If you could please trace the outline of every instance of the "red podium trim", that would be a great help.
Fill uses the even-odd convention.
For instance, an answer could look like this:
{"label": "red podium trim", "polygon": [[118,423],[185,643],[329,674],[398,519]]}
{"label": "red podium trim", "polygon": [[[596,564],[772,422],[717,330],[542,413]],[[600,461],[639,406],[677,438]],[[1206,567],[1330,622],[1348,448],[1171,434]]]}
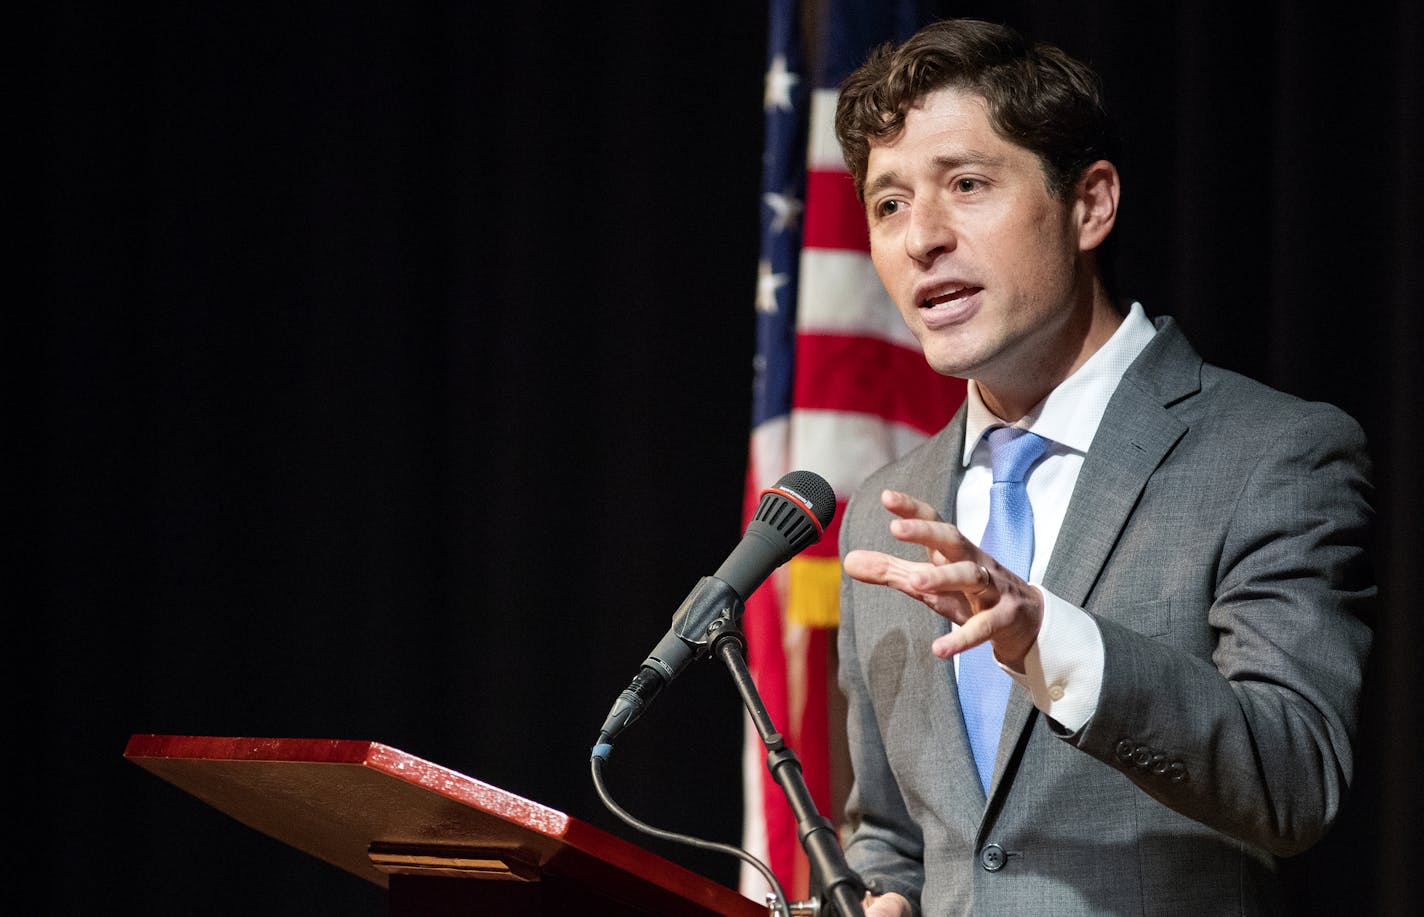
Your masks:
{"label": "red podium trim", "polygon": [[377,885],[390,888],[390,875],[455,877],[456,882],[492,880],[502,886],[553,879],[586,887],[654,914],[764,917],[767,910],[739,893],[563,813],[382,744],[357,740],[135,735],[127,743],[124,757],[243,823]]}

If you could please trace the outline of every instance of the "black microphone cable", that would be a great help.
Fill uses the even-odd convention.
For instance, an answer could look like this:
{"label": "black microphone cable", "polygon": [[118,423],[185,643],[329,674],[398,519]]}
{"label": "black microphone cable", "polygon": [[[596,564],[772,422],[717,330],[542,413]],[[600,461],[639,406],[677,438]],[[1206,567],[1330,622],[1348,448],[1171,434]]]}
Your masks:
{"label": "black microphone cable", "polygon": [[744,849],[731,845],[707,840],[658,828],[641,821],[617,804],[610,795],[604,783],[602,770],[606,757],[595,754],[591,760],[592,779],[599,798],[611,812],[634,828],[651,836],[703,850],[732,855],[756,869],[765,879],[771,888],[774,899],[771,903],[782,917],[791,917],[790,909],[783,889],[770,868],[759,859]]}

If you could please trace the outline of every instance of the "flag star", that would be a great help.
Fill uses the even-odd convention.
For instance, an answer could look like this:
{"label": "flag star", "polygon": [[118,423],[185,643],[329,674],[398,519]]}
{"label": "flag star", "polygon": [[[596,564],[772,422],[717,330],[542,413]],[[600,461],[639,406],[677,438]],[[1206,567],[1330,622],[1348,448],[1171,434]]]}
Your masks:
{"label": "flag star", "polygon": [[789,112],[792,107],[791,91],[800,80],[798,75],[787,70],[787,61],[784,54],[776,54],[765,77],[764,110],[768,111],[774,108]]}
{"label": "flag star", "polygon": [[768,192],[763,194],[762,199],[764,204],[771,209],[773,216],[769,228],[772,233],[779,233],[791,226],[797,225],[804,206],[801,201],[792,195]]}
{"label": "flag star", "polygon": [[777,300],[777,291],[789,282],[788,275],[774,273],[769,261],[763,259],[758,262],[758,284],[756,300],[756,311],[770,315],[775,314],[779,311]]}

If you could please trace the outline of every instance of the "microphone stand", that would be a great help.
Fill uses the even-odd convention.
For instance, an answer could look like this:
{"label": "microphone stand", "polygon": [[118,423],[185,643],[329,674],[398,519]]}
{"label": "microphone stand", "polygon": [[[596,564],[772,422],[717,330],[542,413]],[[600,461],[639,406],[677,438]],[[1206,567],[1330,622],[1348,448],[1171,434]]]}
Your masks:
{"label": "microphone stand", "polygon": [[[789,802],[797,821],[800,842],[808,858],[811,875],[835,911],[841,917],[863,917],[864,884],[847,863],[832,823],[818,812],[804,779],[799,759],[776,730],[755,685],[745,661],[745,639],[736,621],[725,617],[713,622],[709,629],[712,649],[727,667],[767,751],[768,768]],[[826,905],[812,898],[809,911],[798,906],[796,913],[819,915]]]}

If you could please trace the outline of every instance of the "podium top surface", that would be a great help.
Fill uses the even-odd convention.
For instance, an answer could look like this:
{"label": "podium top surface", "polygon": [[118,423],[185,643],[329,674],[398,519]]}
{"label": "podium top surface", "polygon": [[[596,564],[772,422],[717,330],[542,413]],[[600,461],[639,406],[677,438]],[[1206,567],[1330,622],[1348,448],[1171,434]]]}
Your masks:
{"label": "podium top surface", "polygon": [[551,874],[613,890],[671,913],[703,913],[721,915],[766,915],[767,909],[739,893],[566,814],[380,743],[360,740],[132,735],[123,756],[248,826],[385,888],[392,873],[420,872],[520,881]]}

